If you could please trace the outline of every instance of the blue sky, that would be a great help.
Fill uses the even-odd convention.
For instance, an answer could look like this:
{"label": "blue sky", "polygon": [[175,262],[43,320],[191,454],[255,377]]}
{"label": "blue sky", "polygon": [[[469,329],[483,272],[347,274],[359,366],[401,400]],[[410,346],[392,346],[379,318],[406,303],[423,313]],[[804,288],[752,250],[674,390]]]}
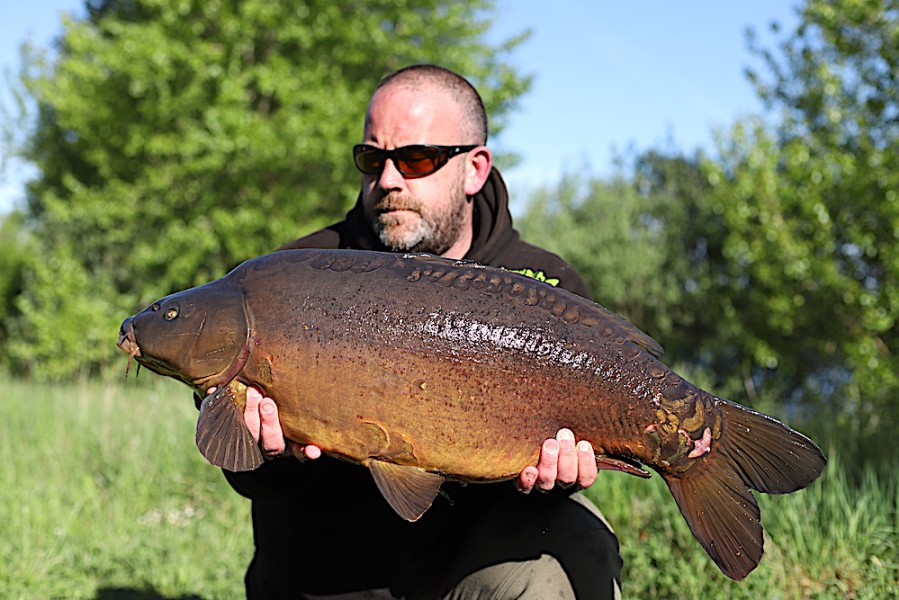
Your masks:
{"label": "blue sky", "polygon": [[[774,19],[790,30],[797,22],[794,10],[798,0],[758,0],[735,2],[716,0],[561,0],[551,3],[541,0],[498,0],[501,16],[490,38],[498,41],[529,28],[533,36],[510,57],[513,64],[536,77],[531,92],[523,98],[504,135],[491,142],[496,149],[516,152],[524,158],[518,166],[504,173],[513,197],[538,185],[555,182],[565,172],[587,171],[598,176],[610,172],[613,155],[628,148],[673,147],[689,151],[699,147],[712,150],[714,129],[730,125],[740,117],[763,110],[742,72],[748,66],[761,66],[749,53],[743,32],[752,25],[767,40],[767,25]],[[32,0],[28,2],[4,2],[0,12],[4,33],[0,38],[0,70],[17,69],[19,44],[27,39],[45,48],[60,31],[62,12],[81,14],[82,0]],[[0,212],[5,212],[23,197],[22,180],[30,174],[27,168],[16,164],[0,181]]]}

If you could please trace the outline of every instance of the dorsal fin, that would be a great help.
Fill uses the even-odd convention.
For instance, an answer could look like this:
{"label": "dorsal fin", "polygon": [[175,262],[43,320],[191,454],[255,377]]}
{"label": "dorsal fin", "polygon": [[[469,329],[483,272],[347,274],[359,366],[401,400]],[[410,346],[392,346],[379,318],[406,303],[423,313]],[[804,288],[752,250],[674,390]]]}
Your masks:
{"label": "dorsal fin", "polygon": [[263,464],[264,458],[258,444],[246,426],[243,414],[233,400],[231,386],[222,386],[214,393],[206,397],[201,404],[196,433],[196,444],[201,453],[212,465],[234,472],[254,470]]}
{"label": "dorsal fin", "polygon": [[[664,349],[658,342],[625,318],[590,300],[581,297],[569,291],[513,270],[485,266],[469,260],[457,261],[428,254],[404,254],[401,259],[415,263],[415,267],[409,277],[409,281],[428,280],[437,284],[462,288],[475,287],[480,280],[480,286],[496,293],[502,292],[519,302],[537,304],[572,323],[580,320],[582,315],[589,315],[593,323],[589,326],[598,326],[597,322],[606,324],[617,334],[659,358],[664,354]],[[567,313],[565,309],[574,306],[573,312]]]}
{"label": "dorsal fin", "polygon": [[625,318],[605,308],[600,305],[596,305],[600,312],[613,324],[620,329],[622,336],[651,354],[656,357],[660,357],[664,354],[664,350],[660,343],[647,334]]}
{"label": "dorsal fin", "polygon": [[442,476],[425,471],[419,467],[404,466],[378,460],[367,460],[364,464],[369,468],[377,485],[383,496],[400,517],[411,522],[416,521],[430,508],[444,480]]}

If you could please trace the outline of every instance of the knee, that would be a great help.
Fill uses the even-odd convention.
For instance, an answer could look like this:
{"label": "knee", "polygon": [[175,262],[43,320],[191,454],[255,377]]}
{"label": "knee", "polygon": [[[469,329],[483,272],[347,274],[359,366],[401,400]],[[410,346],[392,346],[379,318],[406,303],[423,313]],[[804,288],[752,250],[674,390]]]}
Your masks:
{"label": "knee", "polygon": [[485,567],[467,575],[457,582],[449,592],[443,596],[443,600],[463,600],[486,599],[494,600],[517,599],[549,599],[572,600],[578,597],[565,571],[556,558],[545,554],[532,560],[512,561]]}

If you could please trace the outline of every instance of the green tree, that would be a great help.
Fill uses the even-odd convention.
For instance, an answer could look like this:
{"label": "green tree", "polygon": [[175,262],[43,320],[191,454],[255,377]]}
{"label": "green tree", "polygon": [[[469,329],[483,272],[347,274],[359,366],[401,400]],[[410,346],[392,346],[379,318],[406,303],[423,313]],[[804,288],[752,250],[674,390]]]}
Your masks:
{"label": "green tree", "polygon": [[800,11],[801,23],[774,51],[757,50],[769,72],[749,74],[774,113],[773,125],[747,118],[721,134],[715,158],[689,158],[652,151],[637,158],[629,184],[592,182],[575,194],[561,185],[554,204],[541,195],[525,222],[542,243],[557,237],[554,248],[575,262],[588,277],[598,300],[632,319],[666,346],[669,360],[687,376],[735,400],[772,411],[791,421],[813,421],[822,440],[831,432],[842,442],[838,450],[851,460],[869,457],[889,465],[899,454],[893,429],[899,421],[899,324],[899,197],[899,1],[808,0]]}
{"label": "green tree", "polygon": [[3,350],[7,347],[9,336],[8,326],[17,314],[15,300],[22,291],[24,266],[26,258],[27,235],[22,226],[23,216],[21,212],[13,212],[0,218],[0,367],[8,367],[8,358]]}
{"label": "green tree", "polygon": [[42,175],[28,187],[28,221],[40,242],[28,264],[12,356],[39,376],[63,377],[80,370],[97,371],[113,357],[115,331],[121,318],[163,294],[215,278],[242,260],[323,225],[342,214],[354,200],[358,184],[348,150],[360,136],[365,103],[380,77],[404,64],[437,62],[468,76],[483,93],[495,134],[529,81],[503,61],[524,35],[493,48],[483,39],[495,12],[493,1],[381,0],[376,2],[243,0],[236,2],[188,0],[89,1],[89,18],[66,23],[58,57],[46,69],[26,71],[25,84],[39,107],[38,121],[23,156],[38,166]]}
{"label": "green tree", "polygon": [[899,3],[895,0],[807,0],[800,10],[801,24],[779,45],[778,52],[755,49],[768,67],[768,77],[750,72],[760,94],[781,117],[772,135],[754,126],[741,128],[726,151],[720,174],[726,194],[734,191],[757,211],[747,215],[749,222],[771,218],[764,240],[736,249],[734,258],[757,265],[757,281],[778,286],[782,292],[772,297],[770,318],[782,333],[803,332],[809,335],[783,337],[783,341],[806,341],[811,343],[779,347],[780,364],[793,362],[792,371],[801,374],[816,364],[814,375],[804,378],[804,394],[822,400],[834,427],[854,432],[861,448],[866,435],[884,434],[885,440],[868,450],[896,454],[897,445],[891,432],[899,417],[895,399],[899,393],[899,255],[896,244],[899,223]]}

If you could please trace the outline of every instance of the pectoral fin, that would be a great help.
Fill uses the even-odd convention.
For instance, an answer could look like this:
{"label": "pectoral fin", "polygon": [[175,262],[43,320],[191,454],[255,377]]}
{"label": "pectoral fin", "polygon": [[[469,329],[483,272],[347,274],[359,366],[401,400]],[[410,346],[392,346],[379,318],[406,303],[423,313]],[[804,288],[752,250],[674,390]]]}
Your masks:
{"label": "pectoral fin", "polygon": [[230,386],[223,386],[214,393],[206,397],[201,404],[196,433],[196,444],[201,453],[212,465],[234,472],[254,470],[263,464],[264,458],[258,444],[245,425],[243,414],[232,399]]}
{"label": "pectoral fin", "polygon": [[378,460],[370,460],[365,463],[370,470],[379,489],[392,508],[404,519],[411,522],[416,521],[430,508],[444,480],[442,476],[425,471],[417,467],[403,466]]}

